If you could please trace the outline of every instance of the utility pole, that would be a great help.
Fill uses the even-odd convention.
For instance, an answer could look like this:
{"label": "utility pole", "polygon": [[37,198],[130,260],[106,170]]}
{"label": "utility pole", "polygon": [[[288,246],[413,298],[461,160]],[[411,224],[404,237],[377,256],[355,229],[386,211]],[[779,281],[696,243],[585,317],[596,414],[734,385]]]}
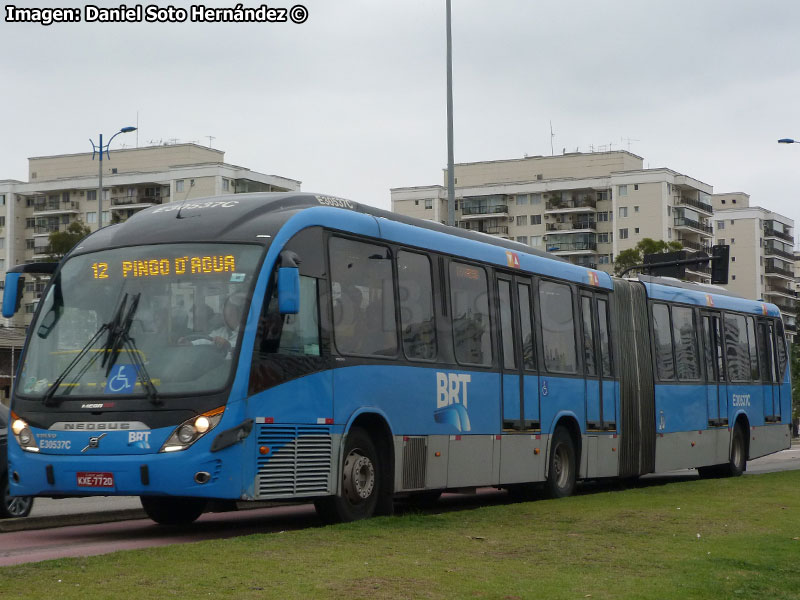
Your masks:
{"label": "utility pole", "polygon": [[448,213],[447,224],[450,226],[455,226],[455,207],[454,174],[453,128],[453,104],[452,81],[452,47],[451,24],[451,0],[446,0],[446,29],[447,51],[447,126],[448,148]]}

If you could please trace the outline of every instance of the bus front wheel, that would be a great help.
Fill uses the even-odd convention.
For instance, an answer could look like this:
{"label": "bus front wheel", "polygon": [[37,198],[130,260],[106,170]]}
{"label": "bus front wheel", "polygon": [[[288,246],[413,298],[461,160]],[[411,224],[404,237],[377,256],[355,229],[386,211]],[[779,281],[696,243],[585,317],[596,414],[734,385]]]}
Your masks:
{"label": "bus front wheel", "polygon": [[381,490],[381,466],[374,443],[365,430],[355,427],[346,435],[343,464],[341,471],[340,490],[337,495],[320,498],[315,501],[315,507],[322,518],[329,522],[347,522],[371,517],[374,514]]}
{"label": "bus front wheel", "polygon": [[572,495],[576,486],[577,470],[575,450],[571,436],[565,427],[557,427],[553,435],[550,452],[547,478],[545,484],[546,495],[552,498],[559,498]]}
{"label": "bus front wheel", "polygon": [[184,525],[194,522],[204,511],[208,501],[203,498],[181,497],[140,496],[141,503],[148,517],[157,523],[163,525]]}

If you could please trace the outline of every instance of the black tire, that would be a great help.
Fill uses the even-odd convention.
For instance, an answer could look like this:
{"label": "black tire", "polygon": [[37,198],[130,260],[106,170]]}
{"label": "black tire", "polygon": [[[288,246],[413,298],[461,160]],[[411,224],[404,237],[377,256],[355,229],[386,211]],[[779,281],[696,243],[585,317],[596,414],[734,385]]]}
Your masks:
{"label": "black tire", "polygon": [[140,500],[145,511],[149,518],[161,525],[184,525],[194,522],[205,510],[208,501],[204,498],[182,497],[140,496]]}
{"label": "black tire", "polygon": [[552,438],[548,463],[548,473],[544,488],[546,495],[551,498],[560,498],[572,495],[576,486],[577,474],[576,454],[572,438],[566,428],[558,426],[555,431]]}
{"label": "black tire", "polygon": [[29,496],[10,496],[10,488],[7,473],[0,478],[0,489],[2,492],[2,496],[0,504],[0,518],[20,518],[28,516],[32,509],[34,498]]}
{"label": "black tire", "polygon": [[744,428],[738,424],[734,429],[733,436],[731,442],[731,448],[729,462],[723,466],[723,475],[733,477],[740,476],[746,469],[747,451],[747,447]]}
{"label": "black tire", "polygon": [[318,513],[326,522],[348,522],[372,517],[375,512],[382,489],[383,472],[378,453],[372,440],[365,430],[355,427],[346,435],[339,494],[317,499],[314,504]]}

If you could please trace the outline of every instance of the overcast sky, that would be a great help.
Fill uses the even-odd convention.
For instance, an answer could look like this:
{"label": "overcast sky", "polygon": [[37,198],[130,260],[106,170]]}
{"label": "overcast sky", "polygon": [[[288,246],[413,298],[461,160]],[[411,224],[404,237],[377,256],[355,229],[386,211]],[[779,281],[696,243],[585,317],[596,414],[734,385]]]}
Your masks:
{"label": "overcast sky", "polygon": [[[334,194],[388,209],[390,188],[441,183],[447,159],[445,96],[445,0],[303,0],[310,16],[305,24],[92,24],[28,25],[0,22],[0,178],[27,179],[27,157],[91,151],[89,140],[139,122],[139,145],[174,139],[212,145],[226,152],[226,161],[258,171],[302,180],[302,190]],[[462,162],[551,154],[550,121],[556,153],[604,147],[629,149],[644,158],[645,167],[668,167],[714,186],[716,192],[742,191],[751,194],[751,202],[800,220],[799,186],[800,145],[777,145],[777,138],[800,136],[800,1],[768,0],[453,0],[455,161]],[[16,5],[84,7],[84,2],[46,2]],[[135,133],[117,137],[113,146],[136,145]],[[236,6],[211,0],[205,6]],[[291,7],[292,0],[269,5]]]}

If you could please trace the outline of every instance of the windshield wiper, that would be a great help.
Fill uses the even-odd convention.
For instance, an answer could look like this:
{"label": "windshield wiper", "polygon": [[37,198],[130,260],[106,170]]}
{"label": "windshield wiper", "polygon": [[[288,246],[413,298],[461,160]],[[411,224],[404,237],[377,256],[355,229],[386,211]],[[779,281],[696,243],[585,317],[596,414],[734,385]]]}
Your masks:
{"label": "windshield wiper", "polygon": [[137,373],[147,394],[148,399],[155,404],[161,404],[162,400],[158,396],[157,390],[142,360],[134,339],[130,337],[129,331],[141,297],[141,291],[133,296],[124,318],[122,314],[127,298],[127,293],[123,300],[120,309],[110,324],[109,335],[106,342],[106,352],[101,365],[106,367],[105,375],[108,377],[119,356],[120,351],[123,347],[127,350],[132,362],[137,369]]}

